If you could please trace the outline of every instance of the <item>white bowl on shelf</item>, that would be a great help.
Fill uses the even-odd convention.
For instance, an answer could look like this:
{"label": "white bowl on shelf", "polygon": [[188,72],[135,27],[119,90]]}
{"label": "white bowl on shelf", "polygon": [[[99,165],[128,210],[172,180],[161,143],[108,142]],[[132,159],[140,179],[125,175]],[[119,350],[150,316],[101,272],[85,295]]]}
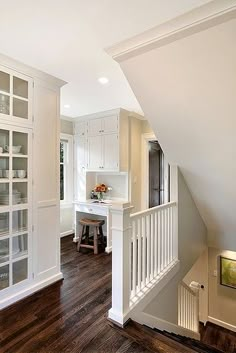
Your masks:
{"label": "white bowl on shelf", "polygon": [[[13,154],[17,154],[20,153],[21,147],[23,146],[12,146],[12,152]],[[6,145],[5,144],[4,148],[9,154],[10,146]]]}

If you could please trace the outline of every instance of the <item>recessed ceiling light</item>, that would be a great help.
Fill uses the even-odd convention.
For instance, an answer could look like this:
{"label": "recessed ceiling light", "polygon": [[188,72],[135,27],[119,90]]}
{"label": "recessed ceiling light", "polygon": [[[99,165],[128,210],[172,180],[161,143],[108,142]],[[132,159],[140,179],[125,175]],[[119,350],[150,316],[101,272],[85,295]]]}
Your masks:
{"label": "recessed ceiling light", "polygon": [[65,108],[67,109],[71,107],[70,106],[69,104],[65,104],[64,107]]}
{"label": "recessed ceiling light", "polygon": [[110,80],[106,77],[100,77],[99,79],[98,77],[98,82],[103,85],[107,84],[109,81]]}

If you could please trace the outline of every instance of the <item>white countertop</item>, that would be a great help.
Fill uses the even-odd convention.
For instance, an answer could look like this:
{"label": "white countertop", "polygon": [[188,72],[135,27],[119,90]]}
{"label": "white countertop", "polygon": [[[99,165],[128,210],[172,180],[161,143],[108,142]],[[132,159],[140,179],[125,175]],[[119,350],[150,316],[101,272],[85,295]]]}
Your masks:
{"label": "white countertop", "polygon": [[78,200],[76,200],[72,203],[76,204],[85,205],[91,205],[99,207],[116,208],[125,208],[130,207],[130,202],[124,199],[113,199],[105,200],[102,202],[96,202],[97,200],[92,199],[88,199],[84,201]]}

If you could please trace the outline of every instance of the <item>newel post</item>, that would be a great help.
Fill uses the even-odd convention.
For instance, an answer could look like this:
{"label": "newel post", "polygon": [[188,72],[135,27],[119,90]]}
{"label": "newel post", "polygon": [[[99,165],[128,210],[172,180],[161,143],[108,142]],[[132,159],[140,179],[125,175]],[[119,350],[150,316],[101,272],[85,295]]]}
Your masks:
{"label": "newel post", "polygon": [[122,208],[118,209],[113,207],[111,210],[112,252],[112,307],[109,311],[108,318],[122,327],[129,318],[130,285],[131,253],[130,249],[131,245],[131,229],[130,214],[133,207]]}

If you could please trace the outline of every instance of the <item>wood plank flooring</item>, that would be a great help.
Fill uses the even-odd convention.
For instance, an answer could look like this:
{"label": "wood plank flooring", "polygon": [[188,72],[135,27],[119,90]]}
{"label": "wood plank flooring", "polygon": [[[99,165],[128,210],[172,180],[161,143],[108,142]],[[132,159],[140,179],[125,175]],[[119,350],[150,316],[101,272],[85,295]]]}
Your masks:
{"label": "wood plank flooring", "polygon": [[0,315],[0,353],[48,353],[107,352],[128,353],[137,352],[144,353],[149,352],[131,340],[122,336],[110,326],[106,317],[108,310],[111,306],[111,256],[104,253],[95,256],[93,252],[81,253],[76,252],[76,247],[71,236],[62,239],[62,269],[64,276],[64,280],[45,289],[2,311]]}
{"label": "wood plank flooring", "polygon": [[[62,238],[61,244],[62,264],[62,271],[64,275],[64,280],[48,287],[2,311],[0,315],[0,353],[95,353],[145,353],[149,352],[168,353],[178,353],[191,352],[195,351],[173,342],[168,342],[167,339],[151,330],[131,322],[124,330],[114,328],[107,319],[107,313],[111,305],[111,256],[104,253],[95,256],[92,251],[83,250],[84,254],[76,252],[76,246],[72,241],[72,236]],[[202,334],[207,344],[216,344],[216,331],[211,329]],[[232,346],[227,340],[233,338],[225,335],[228,344],[224,343],[227,349]],[[226,350],[225,353],[236,353],[232,350]]]}
{"label": "wood plank flooring", "polygon": [[236,353],[236,333],[223,328],[216,325],[208,322],[206,326],[204,327],[201,323],[200,327],[201,339],[202,342],[218,349],[224,352],[229,353]]}

